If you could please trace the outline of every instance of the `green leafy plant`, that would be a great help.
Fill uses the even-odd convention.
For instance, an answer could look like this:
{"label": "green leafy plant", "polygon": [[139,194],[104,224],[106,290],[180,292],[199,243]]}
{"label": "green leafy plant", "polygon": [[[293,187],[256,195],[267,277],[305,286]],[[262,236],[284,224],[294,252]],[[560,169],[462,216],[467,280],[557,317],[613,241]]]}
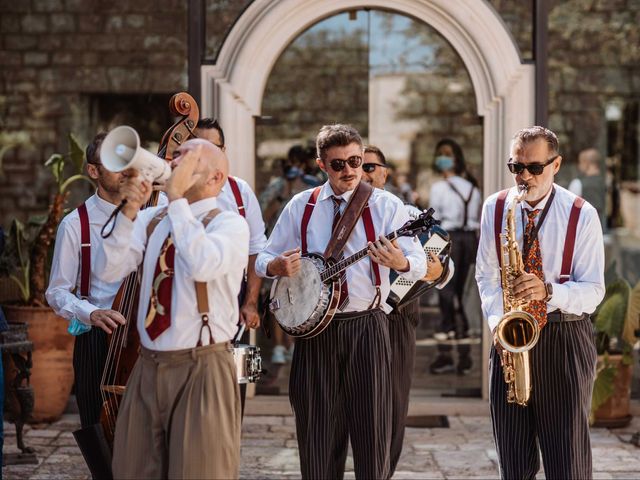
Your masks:
{"label": "green leafy plant", "polygon": [[632,289],[624,279],[617,278],[608,283],[604,298],[595,313],[596,347],[601,360],[598,364],[592,397],[591,416],[613,395],[615,379],[618,371],[618,362],[611,359],[611,355],[622,355],[621,365],[632,365],[632,349],[636,340],[635,332],[639,325],[640,309],[640,282]]}
{"label": "green leafy plant", "polygon": [[83,180],[92,183],[91,179],[81,173],[84,165],[84,150],[73,134],[68,134],[69,150],[66,154],[54,153],[43,165],[51,171],[56,182],[57,190],[46,214],[33,216],[25,224],[14,218],[8,234],[4,251],[0,260],[0,274],[7,276],[16,283],[20,291],[22,304],[34,306],[46,306],[45,293],[48,277],[48,262],[51,246],[55,238],[57,228],[64,215],[64,208],[69,192],[69,187],[75,182]]}

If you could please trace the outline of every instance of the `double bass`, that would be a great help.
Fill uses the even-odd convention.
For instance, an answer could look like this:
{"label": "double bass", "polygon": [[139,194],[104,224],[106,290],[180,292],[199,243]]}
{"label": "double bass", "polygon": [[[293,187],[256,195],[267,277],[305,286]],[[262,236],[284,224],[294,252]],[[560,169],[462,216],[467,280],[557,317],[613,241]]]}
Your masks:
{"label": "double bass", "polygon": [[[104,432],[104,437],[112,450],[118,408],[128,379],[137,359],[140,342],[136,326],[139,300],[139,279],[141,275],[142,265],[126,277],[118,291],[112,306],[113,310],[120,312],[126,319],[125,325],[116,328],[110,336],[107,356],[101,382],[101,390],[103,405],[100,417],[100,423]],[[170,113],[181,118],[164,133],[157,155],[170,163],[174,150],[185,141],[195,136],[194,132],[199,118],[199,109],[194,99],[187,93],[181,92],[172,96],[169,103]],[[157,205],[159,192],[155,190],[145,208]]]}

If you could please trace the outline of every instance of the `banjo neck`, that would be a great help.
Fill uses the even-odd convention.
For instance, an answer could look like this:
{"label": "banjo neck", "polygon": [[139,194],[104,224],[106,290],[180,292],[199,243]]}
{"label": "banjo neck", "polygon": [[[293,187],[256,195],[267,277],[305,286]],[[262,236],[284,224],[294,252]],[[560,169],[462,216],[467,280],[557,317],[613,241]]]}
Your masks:
{"label": "banjo neck", "polygon": [[[369,251],[369,247],[368,246],[350,256],[339,261],[323,270],[320,276],[323,283],[328,281],[339,275],[343,271],[350,266],[366,257]],[[390,241],[392,241],[399,237],[398,231],[394,231],[384,237]]]}

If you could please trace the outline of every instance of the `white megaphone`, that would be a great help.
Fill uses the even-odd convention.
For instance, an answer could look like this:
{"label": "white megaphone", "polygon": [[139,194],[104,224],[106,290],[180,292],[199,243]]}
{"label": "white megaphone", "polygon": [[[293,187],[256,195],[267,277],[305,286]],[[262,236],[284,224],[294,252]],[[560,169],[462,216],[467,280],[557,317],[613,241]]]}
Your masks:
{"label": "white megaphone", "polygon": [[109,132],[103,141],[100,151],[100,158],[102,163],[106,169],[112,172],[120,172],[132,168],[138,171],[141,176],[150,182],[162,182],[168,179],[171,174],[171,169],[169,163],[163,159],[141,147],[138,133],[132,127],[126,126],[119,126]]}

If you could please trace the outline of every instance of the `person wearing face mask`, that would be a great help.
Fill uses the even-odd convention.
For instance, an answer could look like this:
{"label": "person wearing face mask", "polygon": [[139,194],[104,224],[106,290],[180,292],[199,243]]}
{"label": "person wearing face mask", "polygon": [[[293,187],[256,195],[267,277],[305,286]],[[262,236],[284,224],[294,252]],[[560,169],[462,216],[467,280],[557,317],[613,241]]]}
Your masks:
{"label": "person wearing face mask", "polygon": [[525,271],[512,281],[512,294],[516,301],[527,302],[521,309],[532,315],[540,328],[538,342],[528,351],[532,387],[527,407],[509,401],[501,361],[504,354],[501,348],[491,347],[489,367],[490,377],[489,396],[494,438],[502,478],[535,478],[540,466],[539,458],[541,452],[546,478],[581,479],[593,478],[589,428],[589,414],[597,357],[590,315],[605,296],[603,236],[597,210],[586,201],[553,182],[562,162],[557,136],[546,128],[535,126],[518,131],[513,138],[507,166],[513,175],[515,186],[489,196],[483,205],[480,241],[477,254],[476,277],[482,300],[483,314],[494,335],[504,313],[503,286],[501,277],[500,234],[504,233],[508,208],[520,193],[517,186],[527,185],[523,200],[515,206],[515,235]]}
{"label": "person wearing face mask", "polygon": [[[481,197],[476,179],[467,171],[463,152],[458,143],[450,139],[442,139],[436,144],[434,166],[443,178],[432,185],[429,198],[430,206],[434,208],[441,221],[441,227],[449,233],[451,240],[451,257],[456,267],[452,280],[438,292],[441,315],[441,326],[434,336],[440,342],[467,337],[469,326],[467,317],[462,307],[464,286],[470,267],[474,263],[477,243]],[[441,342],[438,346],[438,354],[430,366],[431,373],[438,374],[453,372],[455,368],[451,352],[452,346]],[[470,355],[470,346],[466,344],[458,344],[458,357],[457,374],[466,374],[472,369],[472,361]]]}

